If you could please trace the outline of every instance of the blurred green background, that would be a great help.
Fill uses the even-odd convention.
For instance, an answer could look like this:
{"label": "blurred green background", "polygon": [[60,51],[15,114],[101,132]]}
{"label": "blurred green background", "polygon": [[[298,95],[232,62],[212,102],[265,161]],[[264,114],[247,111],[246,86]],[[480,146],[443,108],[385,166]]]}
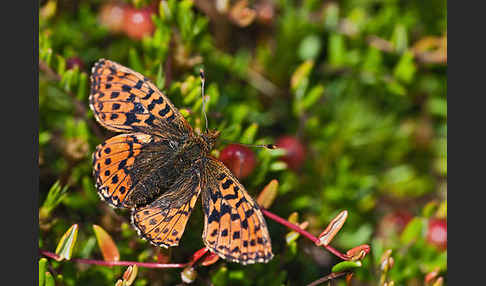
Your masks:
{"label": "blurred green background", "polygon": [[[122,260],[143,261],[186,262],[203,244],[201,239],[203,215],[199,205],[194,211],[179,246],[168,250],[159,249],[140,239],[129,224],[129,212],[110,208],[97,197],[92,175],[91,155],[96,145],[115,134],[96,123],[88,104],[90,68],[99,57],[116,61],[149,77],[172,101],[194,127],[201,127],[201,105],[199,69],[204,68],[207,77],[206,92],[210,97],[208,116],[210,127],[221,131],[224,141],[258,144],[277,142],[282,136],[290,136],[306,150],[291,162],[282,153],[259,148],[251,150],[256,157],[256,165],[242,182],[254,197],[274,178],[279,182],[277,198],[269,210],[285,218],[295,211],[299,214],[299,222],[308,221],[307,230],[317,236],[340,211],[348,210],[348,219],[331,245],[343,252],[361,244],[370,244],[371,250],[351,280],[354,285],[439,285],[446,284],[447,264],[446,224],[447,210],[447,9],[445,0],[353,0],[331,1],[306,0],[208,1],[82,1],[40,0],[39,23],[39,158],[40,178],[39,248],[54,252],[61,237],[72,224],[79,224],[79,231],[72,257],[103,259],[91,225],[98,224],[114,239]],[[287,229],[267,218],[275,257],[269,263],[244,266],[220,260],[209,267],[197,267],[195,285],[305,285],[328,274],[339,259],[302,237],[290,242],[286,240]],[[59,285],[114,285],[126,268],[87,265],[49,259],[47,268]],[[140,269],[134,285],[175,285],[181,283],[181,269]],[[391,249],[394,263],[388,271],[380,270],[381,256]],[[227,144],[221,141],[213,154],[217,157]],[[345,279],[338,279],[334,285],[345,285]]]}

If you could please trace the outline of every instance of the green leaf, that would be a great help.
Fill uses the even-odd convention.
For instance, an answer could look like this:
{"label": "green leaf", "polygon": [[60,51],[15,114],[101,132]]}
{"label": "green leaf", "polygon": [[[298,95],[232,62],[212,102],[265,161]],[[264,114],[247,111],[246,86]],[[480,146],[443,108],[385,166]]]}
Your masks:
{"label": "green leaf", "polygon": [[426,227],[426,224],[423,218],[419,217],[415,217],[409,222],[403,231],[400,237],[400,240],[402,244],[409,244],[415,241],[420,238],[423,234]]}
{"label": "green leaf", "polygon": [[417,68],[416,69],[416,65],[414,61],[414,54],[410,51],[406,51],[402,56],[398,63],[394,69],[394,76],[396,79],[405,83],[410,83],[414,78],[415,73]]}
{"label": "green leaf", "polygon": [[60,261],[64,259],[69,260],[71,259],[72,253],[76,242],[78,231],[78,225],[74,224],[66,231],[59,241],[55,252],[60,257],[56,260]]}
{"label": "green leaf", "polygon": [[407,50],[408,46],[408,37],[406,27],[402,24],[397,24],[394,29],[391,41],[393,44],[397,52],[401,53]]}
{"label": "green leaf", "polygon": [[143,73],[144,70],[143,65],[139,56],[138,55],[137,51],[135,48],[131,47],[129,50],[129,55],[128,53],[130,68],[140,73]]}
{"label": "green leaf", "polygon": [[359,268],[362,266],[362,262],[358,260],[359,261],[344,261],[337,264],[333,266],[331,271],[334,272],[338,272],[354,270],[354,269]]}
{"label": "green leaf", "polygon": [[64,200],[67,195],[68,194],[66,194],[68,186],[61,187],[60,182],[56,181],[51,187],[48,193],[47,197],[39,210],[39,220],[43,220],[48,218],[52,210]]}
{"label": "green leaf", "polygon": [[304,111],[308,109],[317,103],[317,101],[321,98],[324,93],[324,89],[325,90],[323,85],[317,85],[312,88],[304,97],[301,103],[301,107]]}
{"label": "green leaf", "polygon": [[253,143],[255,136],[258,130],[258,124],[254,123],[252,123],[243,133],[240,139],[240,142],[244,144],[249,144]]}
{"label": "green leaf", "polygon": [[[165,85],[165,73],[164,75],[162,64],[159,65],[157,76],[156,79],[156,83],[157,87],[161,90],[163,90]],[[161,3],[163,2],[165,1],[161,1]]]}
{"label": "green leaf", "polygon": [[228,269],[227,267],[223,265],[213,274],[211,276],[211,281],[214,285],[215,286],[219,286],[228,285],[227,280],[228,282]]}
{"label": "green leaf", "polygon": [[339,23],[339,6],[337,3],[329,2],[325,7],[323,11],[324,26],[328,29],[331,30],[336,29]]}
{"label": "green leaf", "polygon": [[59,55],[56,55],[57,65],[57,74],[62,76],[64,74],[66,67],[66,62],[64,58]]}
{"label": "green leaf", "polygon": [[281,161],[277,161],[270,164],[269,170],[274,171],[279,171],[286,170],[288,166],[287,165],[285,162]]}
{"label": "green leaf", "polygon": [[46,271],[45,274],[45,284],[43,285],[48,286],[55,286],[55,282],[54,278],[50,272]]}
{"label": "green leaf", "polygon": [[329,38],[328,52],[329,56],[329,62],[333,67],[338,68],[344,66],[346,62],[346,56],[347,52],[343,35],[335,33],[332,33]]}
{"label": "green leaf", "polygon": [[43,258],[39,259],[39,286],[44,286],[45,279],[45,275],[47,270],[47,264],[48,260],[46,258]]}
{"label": "green leaf", "polygon": [[427,101],[426,105],[427,109],[431,114],[445,118],[447,118],[447,101],[445,98],[439,97],[430,97]]}
{"label": "green leaf", "polygon": [[314,63],[313,61],[308,60],[303,63],[296,69],[292,75],[291,80],[291,86],[292,90],[296,90],[300,87],[298,86],[306,85],[306,81],[308,81],[308,79],[309,75],[312,70]]}
{"label": "green leaf", "polygon": [[309,35],[302,40],[298,49],[298,53],[299,57],[303,60],[313,60],[317,58],[320,52],[321,48],[321,41],[319,37],[315,35]]}
{"label": "green leaf", "polygon": [[77,99],[81,101],[85,100],[88,96],[87,87],[88,89],[88,78],[87,74],[83,72],[79,74],[79,79],[77,95]]}

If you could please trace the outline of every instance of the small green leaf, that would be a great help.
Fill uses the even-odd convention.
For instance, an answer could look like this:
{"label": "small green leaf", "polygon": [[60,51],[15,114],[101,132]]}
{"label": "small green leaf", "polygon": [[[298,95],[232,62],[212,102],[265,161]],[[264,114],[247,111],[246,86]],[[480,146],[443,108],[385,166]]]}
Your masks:
{"label": "small green leaf", "polygon": [[228,271],[227,267],[223,265],[212,275],[211,276],[211,282],[216,286],[220,286],[227,285],[228,275]]}
{"label": "small green leaf", "polygon": [[47,261],[49,261],[45,258],[41,258],[40,260],[39,258],[39,286],[44,286],[46,270],[47,270]]}
{"label": "small green leaf", "polygon": [[201,98],[201,89],[196,86],[184,97],[183,102],[186,105],[190,104],[196,101]]}
{"label": "small green leaf", "polygon": [[279,171],[286,170],[288,166],[286,165],[288,164],[282,161],[278,161],[270,164],[269,169],[269,170],[274,171]]}
{"label": "small green leaf", "polygon": [[436,211],[438,207],[438,203],[435,201],[429,201],[424,207],[422,211],[423,216],[427,218],[432,216],[435,211]]}
{"label": "small green leaf", "polygon": [[416,66],[414,60],[414,54],[410,51],[408,51],[403,54],[400,60],[394,69],[394,77],[400,81],[404,82],[405,83],[409,83],[413,80],[416,70]]}
{"label": "small green leaf", "polygon": [[130,67],[134,70],[138,72],[143,73],[144,70],[143,67],[141,60],[138,55],[136,49],[132,47],[132,48],[129,49],[129,61]]}
{"label": "small green leaf", "polygon": [[407,94],[407,91],[405,87],[397,81],[395,80],[391,80],[393,81],[386,82],[386,88],[391,92],[398,95],[402,95],[402,96]]}
{"label": "small green leaf", "polygon": [[[157,76],[156,79],[156,83],[157,87],[161,90],[163,90],[165,85],[165,75],[163,71],[162,64],[160,64],[158,70]],[[161,1],[161,3],[163,2],[165,1]]]}
{"label": "small green leaf", "polygon": [[392,42],[394,46],[396,51],[400,53],[404,52],[408,47],[408,38],[407,31],[405,26],[401,24],[397,24],[394,29],[391,41]]}
{"label": "small green leaf", "polygon": [[172,19],[172,15],[169,7],[167,1],[160,1],[159,8],[159,12],[160,18],[164,21],[169,21]]}
{"label": "small green leaf", "polygon": [[240,139],[240,142],[244,144],[250,144],[253,142],[259,127],[258,124],[254,123],[252,123],[243,133]]}
{"label": "small green leaf", "polygon": [[316,86],[315,86],[306,94],[302,100],[301,105],[302,109],[305,110],[309,109],[311,107],[316,104],[317,101],[321,98],[324,93],[324,86],[322,85],[318,85]]}
{"label": "small green leaf", "polygon": [[59,55],[56,55],[57,65],[57,74],[62,76],[64,74],[66,67],[66,62],[64,58]]}
{"label": "small green leaf", "polygon": [[339,68],[337,67],[342,67],[346,62],[346,55],[347,53],[345,44],[345,40],[342,34],[332,33],[329,38],[328,52],[329,56],[329,63],[334,67]]}
{"label": "small green leaf", "polygon": [[76,242],[78,231],[78,225],[74,224],[67,230],[61,238],[58,244],[55,253],[60,257],[56,260],[60,261],[64,259],[69,260],[71,259],[72,253]]}
{"label": "small green leaf", "polygon": [[427,109],[431,114],[445,118],[447,118],[447,101],[445,98],[437,97],[432,97],[427,100],[426,105]]}
{"label": "small green leaf", "polygon": [[52,186],[49,191],[47,197],[39,210],[39,219],[42,220],[47,219],[51,211],[60,203],[61,203],[66,196],[67,188],[67,186],[61,187],[60,182],[56,181]]}
{"label": "small green leaf", "polygon": [[409,222],[403,231],[400,238],[401,243],[406,244],[412,243],[420,237],[421,237],[424,231],[425,227],[426,227],[425,222],[422,218],[418,217],[415,217]]}
{"label": "small green leaf", "polygon": [[50,272],[46,271],[45,274],[45,284],[43,285],[48,286],[55,286],[55,282],[54,278]]}
{"label": "small green leaf", "polygon": [[362,262],[358,260],[359,261],[344,261],[337,264],[332,267],[332,272],[339,272],[353,270],[362,266]]}
{"label": "small green leaf", "polygon": [[88,85],[88,78],[87,74],[83,72],[79,74],[79,79],[77,95],[78,100],[82,100],[86,99],[88,95],[87,91]]}
{"label": "small green leaf", "polygon": [[324,25],[326,28],[331,30],[337,28],[337,27],[339,23],[339,7],[336,3],[330,2],[326,6],[323,12]]}
{"label": "small green leaf", "polygon": [[291,80],[291,86],[292,90],[296,90],[305,83],[309,76],[310,72],[311,72],[314,65],[314,62],[310,60],[304,62],[296,69],[292,75]]}
{"label": "small green leaf", "polygon": [[298,49],[298,51],[299,57],[303,60],[313,60],[317,58],[320,52],[321,48],[321,41],[319,37],[315,35],[309,35],[302,40]]}

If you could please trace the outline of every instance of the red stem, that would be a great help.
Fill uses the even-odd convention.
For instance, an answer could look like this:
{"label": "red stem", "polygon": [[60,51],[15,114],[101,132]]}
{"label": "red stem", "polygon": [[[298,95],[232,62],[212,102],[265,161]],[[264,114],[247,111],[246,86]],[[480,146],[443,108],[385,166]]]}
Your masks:
{"label": "red stem", "polygon": [[[268,211],[269,210],[262,209],[263,214],[269,218],[295,231],[301,234],[309,239],[313,242],[316,243],[318,240],[318,238],[296,225]],[[325,248],[333,254],[340,258],[344,260],[349,260],[349,257],[347,255],[343,254],[334,248],[329,245],[323,245]]]}
{"label": "red stem", "polygon": [[[125,266],[136,265],[141,267],[152,268],[182,268],[186,267],[189,263],[167,264],[155,263],[145,262],[123,261],[108,261],[88,259],[74,258],[69,261],[71,261],[86,264],[90,264],[106,266]],[[41,250],[40,253],[47,257],[52,258],[57,260],[59,257],[57,254],[46,251]]]}

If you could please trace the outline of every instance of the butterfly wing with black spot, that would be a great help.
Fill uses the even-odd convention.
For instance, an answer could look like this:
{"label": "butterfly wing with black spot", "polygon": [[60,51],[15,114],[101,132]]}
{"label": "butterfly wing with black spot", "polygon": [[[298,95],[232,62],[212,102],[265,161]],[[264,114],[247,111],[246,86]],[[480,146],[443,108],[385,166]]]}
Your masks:
{"label": "butterfly wing with black spot", "polygon": [[199,173],[195,168],[191,168],[182,174],[174,183],[169,192],[165,193],[149,205],[134,209],[131,218],[132,224],[137,231],[139,235],[151,242],[152,244],[165,247],[175,246],[179,243],[190,215],[201,190]]}
{"label": "butterfly wing with black spot", "polygon": [[97,146],[93,156],[93,172],[98,192],[101,198],[114,207],[128,207],[126,200],[128,195],[132,188],[132,178],[129,173],[130,170],[135,163],[135,159],[142,151],[144,144],[147,144],[153,140],[152,136],[141,133],[135,133],[131,134],[123,134],[115,136],[107,140],[103,143]]}
{"label": "butterfly wing with black spot", "polygon": [[204,170],[201,187],[202,188],[203,210],[205,214],[205,223],[203,235],[203,240],[205,244],[211,251],[228,260],[244,264],[269,261],[273,256],[271,248],[271,242],[267,227],[261,211],[258,205],[224,164],[212,158],[207,158],[207,162]]}
{"label": "butterfly wing with black spot", "polygon": [[170,101],[152,82],[141,74],[119,64],[105,59],[101,59],[92,67],[91,83],[90,106],[94,113],[95,117],[100,124],[113,131],[121,132],[125,131],[136,132],[152,133],[156,132],[162,136],[169,134],[178,136],[192,132],[192,128]]}

